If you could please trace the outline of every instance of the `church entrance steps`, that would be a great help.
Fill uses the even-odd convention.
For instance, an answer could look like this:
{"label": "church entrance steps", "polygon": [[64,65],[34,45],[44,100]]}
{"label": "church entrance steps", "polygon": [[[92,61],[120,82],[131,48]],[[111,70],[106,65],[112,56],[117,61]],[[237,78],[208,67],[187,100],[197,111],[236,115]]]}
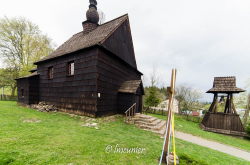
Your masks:
{"label": "church entrance steps", "polygon": [[156,133],[162,136],[164,136],[166,128],[166,121],[158,119],[158,118],[150,116],[143,114],[136,113],[135,116],[130,119],[127,123],[132,124],[133,124],[138,127],[142,129]]}

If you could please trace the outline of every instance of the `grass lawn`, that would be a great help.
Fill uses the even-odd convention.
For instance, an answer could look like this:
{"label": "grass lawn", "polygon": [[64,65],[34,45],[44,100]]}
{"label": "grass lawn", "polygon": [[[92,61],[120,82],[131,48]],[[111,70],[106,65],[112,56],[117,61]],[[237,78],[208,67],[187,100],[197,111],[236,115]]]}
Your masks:
{"label": "grass lawn", "polygon": [[[204,131],[200,128],[199,123],[191,122],[193,121],[188,121],[182,116],[175,115],[175,119],[176,123],[175,128],[176,126],[176,130],[187,133],[207,139],[213,140],[221,143],[233,146],[239,148],[249,151],[250,151],[250,140],[248,139],[238,137],[234,137],[220,134]],[[166,116],[159,115],[153,114],[149,114],[151,115],[158,118],[166,120]]]}
{"label": "grass lawn", "polygon": [[[160,156],[163,139],[153,133],[138,129],[132,125],[128,125],[124,123],[122,117],[117,116],[115,121],[108,121],[104,119],[98,119],[92,122],[98,123],[99,129],[80,126],[85,123],[88,118],[72,117],[66,114],[60,113],[42,113],[30,109],[17,106],[15,102],[0,102],[0,165],[77,165],[107,165],[112,164],[117,165],[121,164],[136,165],[151,165],[158,164],[158,157]],[[180,164],[185,165],[195,164],[232,165],[246,165],[250,163],[246,161],[212,150],[186,142],[177,139],[177,153],[180,158]],[[135,147],[146,148],[142,154],[132,153],[115,153],[114,149],[117,144],[123,148],[137,148]],[[107,153],[106,148],[110,145],[114,148],[111,152]]]}

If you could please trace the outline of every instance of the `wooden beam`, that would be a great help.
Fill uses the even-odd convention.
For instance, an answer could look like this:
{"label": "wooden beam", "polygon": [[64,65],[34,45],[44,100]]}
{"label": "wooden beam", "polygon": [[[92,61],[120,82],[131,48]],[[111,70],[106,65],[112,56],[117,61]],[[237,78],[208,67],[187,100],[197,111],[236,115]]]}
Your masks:
{"label": "wooden beam", "polygon": [[167,162],[166,156],[167,157],[169,153],[168,152],[169,147],[170,143],[171,131],[170,132],[171,128],[172,112],[172,108],[175,92],[176,75],[176,69],[173,69],[172,71],[170,91],[168,92],[170,92],[170,96],[168,104],[168,108],[167,125],[167,131],[165,136],[166,141],[165,142],[163,154],[162,158],[162,162],[165,163]]}
{"label": "wooden beam", "polygon": [[229,113],[229,107],[230,99],[230,95],[228,93],[228,95],[225,106],[224,113]]}
{"label": "wooden beam", "polygon": [[209,109],[210,110],[208,111],[213,113],[217,111],[216,108],[217,110],[217,104],[218,94],[216,93],[215,92],[213,101]]}

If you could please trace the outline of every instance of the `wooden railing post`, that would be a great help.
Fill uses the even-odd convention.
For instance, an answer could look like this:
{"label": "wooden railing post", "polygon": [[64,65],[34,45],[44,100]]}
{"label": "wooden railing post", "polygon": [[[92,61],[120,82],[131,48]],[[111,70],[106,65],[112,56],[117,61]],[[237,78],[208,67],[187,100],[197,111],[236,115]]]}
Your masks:
{"label": "wooden railing post", "polygon": [[124,120],[128,120],[127,121],[131,119],[132,119],[133,116],[135,116],[136,111],[135,113],[136,109],[136,103],[134,104],[126,111],[125,112],[126,118],[125,116],[126,119]]}

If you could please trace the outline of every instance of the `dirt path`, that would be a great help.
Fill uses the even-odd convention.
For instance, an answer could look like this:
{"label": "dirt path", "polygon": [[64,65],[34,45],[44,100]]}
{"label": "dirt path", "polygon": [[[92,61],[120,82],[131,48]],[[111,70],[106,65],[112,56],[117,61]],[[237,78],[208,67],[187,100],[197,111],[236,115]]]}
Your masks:
{"label": "dirt path", "polygon": [[193,135],[180,132],[176,131],[176,138],[196,144],[202,146],[228,154],[245,160],[250,161],[250,152],[245,151],[234,147],[223,144],[216,142],[204,139]]}

